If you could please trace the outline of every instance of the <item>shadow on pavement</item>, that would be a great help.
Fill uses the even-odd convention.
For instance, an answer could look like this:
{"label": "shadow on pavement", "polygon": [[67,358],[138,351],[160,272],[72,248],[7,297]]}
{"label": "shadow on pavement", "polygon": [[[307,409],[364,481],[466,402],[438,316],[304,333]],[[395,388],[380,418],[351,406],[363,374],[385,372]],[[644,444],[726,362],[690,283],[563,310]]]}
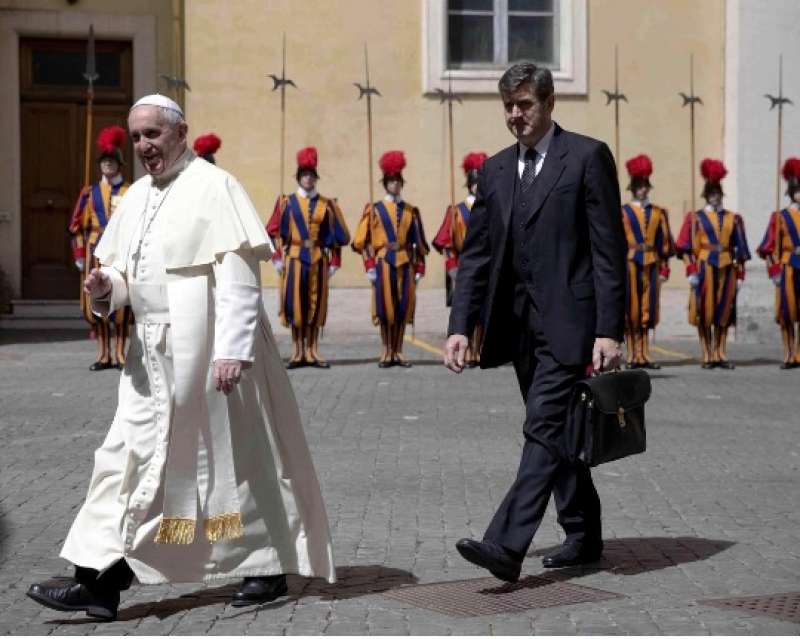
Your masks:
{"label": "shadow on pavement", "polygon": [[[598,572],[609,572],[622,575],[635,575],[707,559],[733,546],[736,542],[732,541],[694,537],[635,537],[604,540],[604,550],[602,559],[598,563],[577,567],[548,571],[545,575],[555,580],[566,580],[579,574],[590,574]],[[537,550],[532,555],[543,556],[557,551],[561,546],[554,546]]]}
{"label": "shadow on pavement", "polygon": [[[329,584],[320,579],[311,579],[290,575],[287,579],[289,590],[288,596],[273,603],[233,610],[241,610],[240,614],[251,614],[256,610],[277,609],[298,600],[309,597],[318,597],[324,601],[349,599],[379,593],[402,586],[417,583],[418,579],[408,571],[377,565],[336,567],[338,583]],[[191,593],[159,601],[136,604],[119,609],[117,622],[129,621],[152,616],[162,620],[181,612],[228,602],[236,590],[239,583],[219,587],[203,588]],[[45,623],[49,625],[73,625],[98,624],[98,619],[86,618],[53,620]],[[227,614],[225,618],[233,618],[238,615]]]}

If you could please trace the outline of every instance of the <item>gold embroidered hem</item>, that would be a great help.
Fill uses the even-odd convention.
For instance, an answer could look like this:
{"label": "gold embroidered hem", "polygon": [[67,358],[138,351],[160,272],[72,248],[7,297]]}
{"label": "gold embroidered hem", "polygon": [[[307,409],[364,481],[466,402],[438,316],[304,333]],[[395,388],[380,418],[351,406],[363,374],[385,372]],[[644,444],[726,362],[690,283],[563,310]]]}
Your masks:
{"label": "gold embroidered hem", "polygon": [[194,540],[196,525],[196,520],[187,518],[172,518],[162,517],[158,531],[154,540],[156,544],[179,544],[184,545],[191,544]]}
{"label": "gold embroidered hem", "polygon": [[225,539],[235,539],[244,536],[244,530],[240,512],[217,515],[205,520],[205,535],[209,542],[213,543]]}

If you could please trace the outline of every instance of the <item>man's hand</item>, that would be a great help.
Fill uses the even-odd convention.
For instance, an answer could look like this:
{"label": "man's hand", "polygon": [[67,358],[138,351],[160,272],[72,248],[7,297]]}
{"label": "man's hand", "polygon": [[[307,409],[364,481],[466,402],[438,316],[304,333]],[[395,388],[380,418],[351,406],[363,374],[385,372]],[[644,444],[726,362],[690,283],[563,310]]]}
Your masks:
{"label": "man's hand", "polygon": [[243,362],[239,360],[222,359],[214,361],[214,367],[213,371],[214,379],[217,391],[222,391],[226,395],[230,394],[236,385],[240,381],[242,369],[250,366],[250,362]]}
{"label": "man's hand", "polygon": [[113,286],[110,278],[98,268],[94,268],[84,280],[84,292],[94,299],[98,299],[102,298],[108,294]]}
{"label": "man's hand", "polygon": [[468,340],[466,336],[458,334],[453,334],[448,337],[445,344],[444,365],[450,370],[456,373],[462,373],[465,363],[465,354],[468,347]]}
{"label": "man's hand", "polygon": [[613,339],[604,337],[596,337],[594,344],[592,361],[594,372],[601,372],[615,369],[619,367],[622,355],[620,343]]}

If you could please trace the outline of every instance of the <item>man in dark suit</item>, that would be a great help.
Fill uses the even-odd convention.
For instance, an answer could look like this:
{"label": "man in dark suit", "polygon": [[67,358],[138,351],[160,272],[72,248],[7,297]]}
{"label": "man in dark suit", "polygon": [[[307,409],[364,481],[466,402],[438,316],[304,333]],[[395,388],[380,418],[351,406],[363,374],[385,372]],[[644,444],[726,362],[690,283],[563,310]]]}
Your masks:
{"label": "man in dark suit", "polygon": [[593,371],[607,370],[619,366],[624,325],[626,243],[620,215],[620,197],[615,164],[608,147],[602,142],[563,130],[552,121],[554,90],[551,71],[522,62],[509,68],[498,83],[507,125],[518,141],[484,162],[460,264],[445,348],[445,366],[460,374],[469,338],[484,302],[488,309],[481,358],[482,369],[513,362],[526,408],[523,451],[518,474],[481,541],[461,539],[456,546],[464,558],[506,581],[517,581],[525,555],[553,493],[559,522],[567,534],[561,550],[543,559],[545,567],[571,566],[599,560],[602,550],[600,503],[588,467],[566,462],[563,435],[568,400],[574,383]]}

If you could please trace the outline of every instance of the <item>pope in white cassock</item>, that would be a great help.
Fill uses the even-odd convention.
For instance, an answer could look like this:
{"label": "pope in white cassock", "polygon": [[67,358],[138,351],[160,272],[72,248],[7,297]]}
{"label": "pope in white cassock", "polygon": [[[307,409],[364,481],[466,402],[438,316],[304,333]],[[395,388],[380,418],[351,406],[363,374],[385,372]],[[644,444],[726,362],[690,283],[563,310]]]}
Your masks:
{"label": "pope in white cassock", "polygon": [[286,573],[336,581],[329,530],[321,493],[301,423],[296,400],[278,352],[262,302],[259,261],[269,259],[273,247],[252,204],[239,182],[225,171],[195,156],[186,144],[187,128],[180,106],[162,95],[141,98],[131,109],[128,123],[135,150],[148,174],[134,183],[121,201],[95,252],[103,267],[94,270],[84,283],[96,313],[104,315],[130,304],[137,322],[118,390],[118,408],[105,441],[97,451],[88,494],[66,538],[61,556],[75,565],[75,578],[32,585],[27,595],[43,605],[62,611],[81,611],[98,618],[115,619],[121,592],[135,579],[146,584],[244,579],[233,599],[233,605],[263,604],[286,593]]}

